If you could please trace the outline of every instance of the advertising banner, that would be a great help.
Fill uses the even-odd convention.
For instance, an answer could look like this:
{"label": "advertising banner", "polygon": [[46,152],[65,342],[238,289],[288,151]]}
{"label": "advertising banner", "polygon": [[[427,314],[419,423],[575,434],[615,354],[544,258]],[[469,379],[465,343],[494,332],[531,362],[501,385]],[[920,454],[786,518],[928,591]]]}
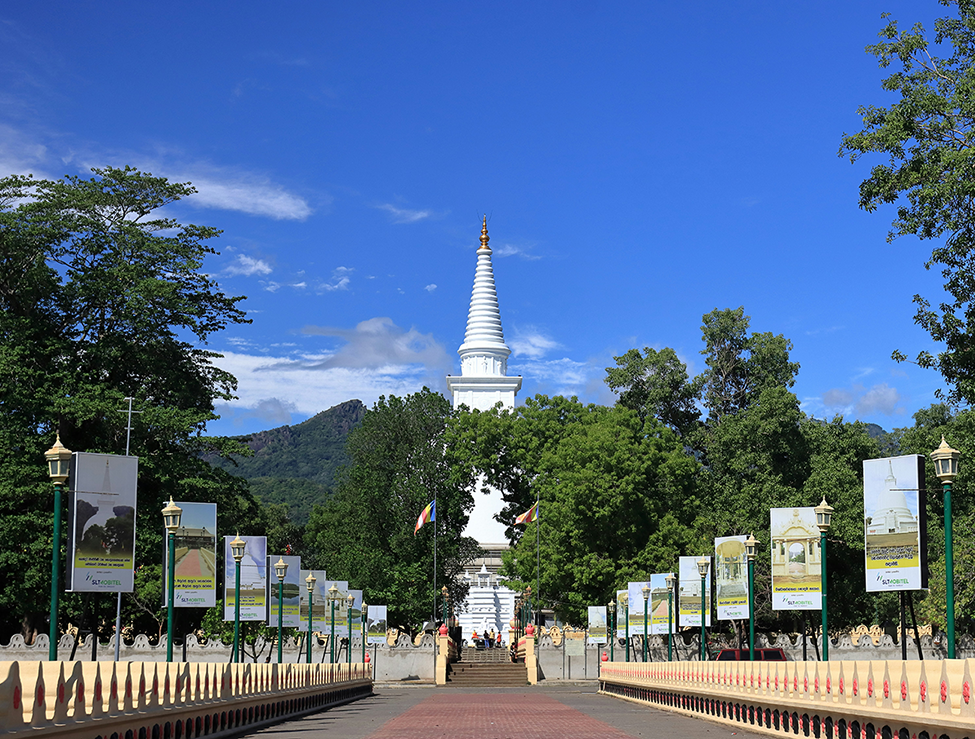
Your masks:
{"label": "advertising banner", "polygon": [[[346,588],[342,593],[342,599],[336,607],[336,638],[342,637],[345,638],[350,636],[350,631],[353,636],[358,636],[361,626],[361,615],[362,591],[348,588],[348,584],[346,582]],[[351,612],[351,623],[349,619],[350,612],[348,598],[349,594],[353,596]],[[337,612],[341,609],[342,614],[341,627]]]}
{"label": "advertising banner", "polygon": [[924,457],[920,455],[908,455],[882,459],[863,460],[864,487],[866,591],[877,592],[923,589],[927,587],[926,536],[926,506],[921,504],[920,490],[924,490]]}
{"label": "advertising banner", "polygon": [[134,583],[134,558],[138,457],[77,452],[72,455],[72,490],[68,523],[68,590],[87,592],[132,592]]}
{"label": "advertising banner", "polygon": [[[214,607],[216,603],[216,525],[217,515],[216,504],[192,502],[175,502],[182,510],[179,529],[175,532],[175,576],[174,607]],[[168,552],[169,538],[164,527],[163,594],[163,607],[168,605]]]}
{"label": "advertising banner", "polygon": [[608,642],[607,629],[607,610],[606,606],[588,606],[588,644],[605,644]]}
{"label": "advertising banner", "polygon": [[387,605],[369,605],[367,613],[367,642],[371,644],[379,644],[386,642],[387,622]]}
{"label": "advertising banner", "polygon": [[[630,636],[642,636],[644,633],[644,615],[645,607],[649,615],[649,601],[645,604],[644,597],[642,591],[644,586],[651,587],[650,581],[645,582],[628,582],[629,624],[629,630]],[[649,634],[649,624],[647,624],[647,633]]]}
{"label": "advertising banner", "polygon": [[668,604],[668,590],[666,582],[667,575],[673,573],[656,573],[651,575],[650,583],[651,587],[650,604],[650,634],[668,634],[668,625],[672,623],[675,629],[677,620],[675,611],[669,620],[669,609],[673,609],[675,605],[672,600]]}
{"label": "advertising banner", "polygon": [[715,538],[715,555],[714,564],[715,568],[717,620],[745,619],[749,618],[748,585],[748,566],[745,548],[746,535]]}
{"label": "advertising banner", "polygon": [[[267,586],[267,539],[262,536],[247,536],[241,537],[245,542],[244,555],[240,564],[240,621],[265,621],[267,608],[266,592]],[[231,552],[230,544],[237,536],[224,536],[225,561],[224,621],[233,621],[235,617],[235,576],[236,564]]]}
{"label": "advertising banner", "polygon": [[[701,591],[702,581],[697,564],[699,557],[689,556],[679,558],[679,626],[701,626],[702,595]],[[705,589],[704,598],[705,626],[711,626],[711,572],[713,568],[709,567],[708,574],[704,581]]]}
{"label": "advertising banner", "polygon": [[324,631],[327,618],[327,592],[328,588],[325,570],[299,570],[299,577],[301,584],[300,589],[299,610],[300,622],[298,626],[300,632],[308,632],[308,616],[309,596],[306,584],[306,579],[310,573],[316,578],[313,594],[312,619],[312,631]]}
{"label": "advertising banner", "polygon": [[269,626],[276,627],[278,623],[279,613],[279,603],[278,599],[279,583],[274,567],[280,558],[289,565],[283,584],[283,600],[282,627],[287,628],[300,628],[299,605],[301,590],[305,588],[305,584],[301,579],[300,557],[288,555],[282,556],[272,556],[267,557],[268,587],[268,611],[266,620]]}
{"label": "advertising banner", "polygon": [[616,633],[618,638],[626,639],[627,629],[628,607],[628,590],[618,590],[616,593]]}
{"label": "advertising banner", "polygon": [[821,610],[821,563],[820,532],[817,526],[814,508],[771,508],[772,610]]}

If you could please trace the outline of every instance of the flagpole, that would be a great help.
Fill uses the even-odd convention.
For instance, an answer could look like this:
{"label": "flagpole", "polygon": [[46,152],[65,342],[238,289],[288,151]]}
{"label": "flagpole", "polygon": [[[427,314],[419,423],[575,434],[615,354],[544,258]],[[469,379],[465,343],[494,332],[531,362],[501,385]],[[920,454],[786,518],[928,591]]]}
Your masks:
{"label": "flagpole", "polygon": [[437,534],[439,519],[437,515],[436,494],[435,496],[433,509],[434,537],[434,562],[433,585],[433,591],[434,595],[433,604],[433,617],[432,622],[435,623],[436,619],[436,603],[437,589],[436,585],[437,577]]}
{"label": "flagpole", "polygon": [[540,495],[536,495],[536,500],[536,551],[537,555],[536,564],[536,601],[537,603],[536,612],[541,609],[540,571],[540,510],[539,501]]}

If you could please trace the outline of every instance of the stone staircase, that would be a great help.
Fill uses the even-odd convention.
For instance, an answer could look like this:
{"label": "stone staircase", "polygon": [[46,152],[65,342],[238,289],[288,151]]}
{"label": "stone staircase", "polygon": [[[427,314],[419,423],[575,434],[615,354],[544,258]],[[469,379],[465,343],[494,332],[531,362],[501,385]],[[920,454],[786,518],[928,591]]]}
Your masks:
{"label": "stone staircase", "polygon": [[461,660],[448,666],[447,685],[459,687],[520,687],[528,684],[526,668],[523,663],[511,663],[508,648],[478,650],[468,647],[462,651]]}

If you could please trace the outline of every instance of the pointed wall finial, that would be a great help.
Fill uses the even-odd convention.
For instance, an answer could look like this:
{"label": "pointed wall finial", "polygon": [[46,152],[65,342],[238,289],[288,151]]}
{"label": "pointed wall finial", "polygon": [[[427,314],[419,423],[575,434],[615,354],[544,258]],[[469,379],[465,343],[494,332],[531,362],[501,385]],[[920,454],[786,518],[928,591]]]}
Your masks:
{"label": "pointed wall finial", "polygon": [[487,249],[489,240],[488,232],[486,222],[486,214],[483,219],[482,228],[480,239],[481,246],[479,248]]}

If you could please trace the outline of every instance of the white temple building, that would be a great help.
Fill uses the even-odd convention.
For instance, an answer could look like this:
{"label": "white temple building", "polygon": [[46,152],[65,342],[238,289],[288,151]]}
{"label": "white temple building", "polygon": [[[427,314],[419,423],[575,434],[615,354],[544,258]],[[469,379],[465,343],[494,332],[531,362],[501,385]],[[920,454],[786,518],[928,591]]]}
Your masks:
{"label": "white temple building", "polygon": [[[504,340],[485,217],[483,222],[465,338],[458,351],[461,358],[461,376],[447,376],[447,386],[453,397],[453,407],[464,405],[473,410],[489,410],[500,402],[504,408],[513,408],[516,395],[522,384],[522,377],[507,377],[507,360],[511,352]],[[464,533],[478,541],[484,553],[466,573],[463,578],[471,584],[467,601],[459,606],[457,614],[464,638],[469,640],[474,630],[480,635],[492,630],[506,634],[507,624],[514,614],[515,592],[499,583],[498,572],[501,566],[501,554],[508,546],[504,526],[493,518],[504,507],[500,492],[492,489],[487,495],[480,492],[482,484],[478,479],[474,493],[475,505]]]}

